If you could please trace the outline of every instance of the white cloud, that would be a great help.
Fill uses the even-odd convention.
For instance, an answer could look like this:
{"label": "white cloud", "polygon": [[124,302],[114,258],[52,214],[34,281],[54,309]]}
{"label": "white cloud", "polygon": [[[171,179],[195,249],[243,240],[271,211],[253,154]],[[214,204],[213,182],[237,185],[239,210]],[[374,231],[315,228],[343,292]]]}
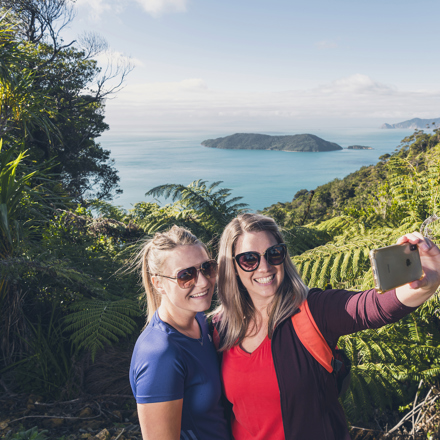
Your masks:
{"label": "white cloud", "polygon": [[97,60],[100,64],[105,66],[111,64],[116,65],[114,66],[129,64],[134,67],[141,67],[145,66],[144,62],[140,59],[131,57],[126,55],[121,52],[110,50],[101,53],[93,57],[93,59]]}
{"label": "white cloud", "polygon": [[333,94],[352,93],[362,93],[360,94],[369,93],[394,93],[396,88],[375,81],[366,75],[360,74],[354,74],[354,75],[344,78],[339,79],[328,84],[318,87],[321,93]]}
{"label": "white cloud", "polygon": [[95,20],[99,20],[100,16],[106,11],[109,11],[113,9],[112,7],[114,2],[110,2],[107,0],[76,0],[75,5],[77,9],[83,12],[87,11],[87,15],[89,19]]}
{"label": "white cloud", "polygon": [[190,102],[194,98],[194,94],[200,93],[204,94],[209,93],[207,85],[202,79],[186,79],[179,82],[163,82],[147,83],[139,85],[132,85],[128,84],[124,90],[120,94],[121,101],[134,104],[139,100],[141,102],[152,101],[165,103],[171,101],[179,101]]}
{"label": "white cloud", "polygon": [[75,5],[82,14],[86,14],[86,18],[93,20],[99,20],[102,14],[108,11],[112,11],[114,13],[120,13],[131,3],[137,3],[149,14],[154,17],[158,17],[166,13],[185,12],[187,8],[188,0],[76,0]]}
{"label": "white cloud", "polygon": [[136,2],[140,4],[146,12],[155,17],[162,15],[163,13],[178,12],[185,12],[187,5],[187,0],[136,0]]}
{"label": "white cloud", "polygon": [[323,50],[330,49],[334,49],[338,47],[338,45],[334,42],[326,40],[321,40],[323,41],[316,42],[315,44],[318,48]]}
{"label": "white cloud", "polygon": [[223,124],[241,124],[261,130],[265,127],[283,124],[289,126],[294,121],[300,120],[319,121],[323,122],[338,119],[380,120],[384,122],[396,122],[414,117],[438,117],[440,96],[440,90],[422,91],[399,90],[395,87],[378,82],[365,75],[357,74],[306,90],[293,90],[281,92],[256,93],[212,90],[202,79],[188,79],[178,82],[148,83],[140,85],[129,84],[117,95],[117,99],[112,102],[110,111],[113,115],[120,114],[127,124],[140,124],[147,119],[150,124],[172,128],[177,124],[204,126],[223,126]]}

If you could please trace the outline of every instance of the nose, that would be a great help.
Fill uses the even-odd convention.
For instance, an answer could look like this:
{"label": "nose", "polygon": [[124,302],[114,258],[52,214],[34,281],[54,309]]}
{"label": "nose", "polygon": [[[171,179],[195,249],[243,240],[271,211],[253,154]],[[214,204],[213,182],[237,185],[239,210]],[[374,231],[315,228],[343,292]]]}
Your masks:
{"label": "nose", "polygon": [[270,270],[272,266],[268,263],[265,256],[264,255],[260,257],[260,263],[257,270],[260,271],[264,272]]}
{"label": "nose", "polygon": [[198,270],[196,283],[195,285],[199,287],[206,287],[207,285],[211,285],[212,281],[212,279],[211,278],[207,278],[200,270]]}

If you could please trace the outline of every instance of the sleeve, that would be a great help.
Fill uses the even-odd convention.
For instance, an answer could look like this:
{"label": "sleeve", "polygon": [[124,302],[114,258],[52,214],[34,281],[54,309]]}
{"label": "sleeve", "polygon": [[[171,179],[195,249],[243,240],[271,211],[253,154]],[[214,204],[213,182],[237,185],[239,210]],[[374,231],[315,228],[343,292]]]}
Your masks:
{"label": "sleeve", "polygon": [[144,341],[144,344],[138,347],[134,361],[131,366],[132,386],[137,404],[162,402],[181,399],[184,395],[184,390],[186,370],[182,355],[178,347],[167,339],[160,339]]}
{"label": "sleeve", "polygon": [[379,328],[387,324],[396,322],[417,308],[404,306],[397,298],[395,289],[379,295],[375,289],[359,292],[354,292],[342,290],[331,290],[323,291],[319,289],[311,289],[308,296],[309,307],[317,325],[330,346],[334,346],[340,336],[353,333],[364,329]]}

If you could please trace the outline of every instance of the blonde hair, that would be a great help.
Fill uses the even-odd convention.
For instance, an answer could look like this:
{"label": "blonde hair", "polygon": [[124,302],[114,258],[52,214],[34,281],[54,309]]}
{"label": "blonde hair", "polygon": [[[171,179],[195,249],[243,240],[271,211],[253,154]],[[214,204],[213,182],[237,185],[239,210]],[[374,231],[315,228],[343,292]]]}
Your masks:
{"label": "blonde hair", "polygon": [[[235,249],[238,238],[246,232],[255,232],[266,231],[272,234],[279,244],[283,242],[283,237],[276,223],[272,218],[257,214],[246,213],[239,216],[232,220],[226,227],[220,239],[218,262],[219,266],[218,277],[218,296],[221,303],[212,314],[219,323],[218,327],[222,343],[220,349],[225,350],[241,343],[245,337],[250,326],[255,326],[257,312],[249,294],[236,273],[235,262],[234,264]],[[270,339],[277,325],[287,318],[291,317],[295,311],[306,298],[309,290],[302,280],[288,254],[284,262],[284,278],[268,308],[269,317],[268,328],[268,334]]]}
{"label": "blonde hair", "polygon": [[165,232],[158,232],[150,239],[146,240],[136,258],[136,265],[141,273],[142,282],[145,292],[148,310],[147,311],[147,324],[151,320],[155,312],[160,307],[162,295],[158,293],[153,285],[151,277],[155,274],[160,274],[167,253],[180,246],[190,246],[199,245],[209,254],[207,247],[194,235],[187,229],[174,225],[171,229]]}

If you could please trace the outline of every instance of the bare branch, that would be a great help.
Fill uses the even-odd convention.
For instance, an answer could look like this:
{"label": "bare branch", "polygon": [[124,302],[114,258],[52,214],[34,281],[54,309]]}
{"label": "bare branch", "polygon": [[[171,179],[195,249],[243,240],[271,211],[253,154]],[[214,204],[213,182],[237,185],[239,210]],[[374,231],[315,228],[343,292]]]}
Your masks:
{"label": "bare branch", "polygon": [[106,40],[98,34],[94,32],[85,32],[78,38],[79,48],[84,51],[85,55],[85,59],[90,59],[100,54],[108,51],[108,44]]}
{"label": "bare branch", "polygon": [[97,80],[97,88],[94,95],[101,98],[100,99],[108,98],[109,100],[110,95],[114,94],[121,90],[126,77],[134,68],[134,66],[130,58],[111,51],[106,51],[107,59],[107,64],[102,74]]}

